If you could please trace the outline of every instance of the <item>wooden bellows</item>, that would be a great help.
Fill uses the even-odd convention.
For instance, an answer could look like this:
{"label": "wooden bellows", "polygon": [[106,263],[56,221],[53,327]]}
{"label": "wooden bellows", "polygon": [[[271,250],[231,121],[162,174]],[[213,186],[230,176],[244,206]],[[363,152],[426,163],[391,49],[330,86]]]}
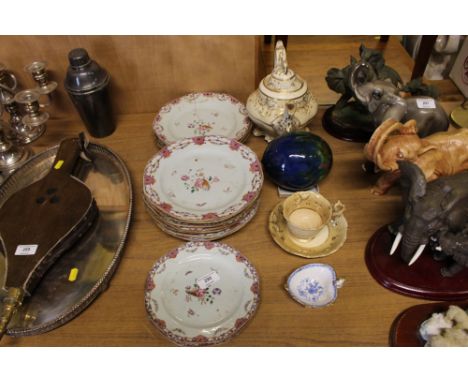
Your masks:
{"label": "wooden bellows", "polygon": [[96,217],[98,212],[96,204],[90,191],[87,186],[73,175],[76,166],[81,152],[81,144],[79,139],[67,139],[61,143],[50,172],[42,179],[13,194],[3,205],[0,209],[0,235],[6,259],[6,277],[4,287],[10,289],[19,290],[23,293],[16,292],[12,294],[20,297],[24,294],[29,294],[47,270],[60,255],[74,244],[89,228]]}

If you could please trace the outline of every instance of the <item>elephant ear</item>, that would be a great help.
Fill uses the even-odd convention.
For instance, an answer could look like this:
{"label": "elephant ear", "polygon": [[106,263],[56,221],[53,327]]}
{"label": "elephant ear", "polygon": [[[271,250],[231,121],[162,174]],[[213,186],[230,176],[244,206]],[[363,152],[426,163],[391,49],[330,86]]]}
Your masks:
{"label": "elephant ear", "polygon": [[411,162],[407,161],[397,161],[401,173],[400,182],[401,185],[408,194],[408,199],[411,203],[415,203],[422,197],[426,194],[426,186],[427,184],[425,176],[422,170],[415,164]]}
{"label": "elephant ear", "polygon": [[441,189],[444,194],[440,204],[442,210],[445,211],[452,209],[452,208],[456,202],[458,202],[457,198],[453,195],[453,190],[450,186],[446,185]]}

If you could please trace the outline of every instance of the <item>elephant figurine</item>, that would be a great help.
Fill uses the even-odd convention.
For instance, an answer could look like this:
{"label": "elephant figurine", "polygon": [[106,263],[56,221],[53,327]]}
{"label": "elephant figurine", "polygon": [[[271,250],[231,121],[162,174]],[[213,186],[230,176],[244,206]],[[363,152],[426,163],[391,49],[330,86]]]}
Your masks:
{"label": "elephant figurine", "polygon": [[448,130],[449,120],[447,115],[441,105],[433,98],[425,96],[418,96],[404,97],[400,96],[400,90],[393,84],[389,81],[377,79],[377,75],[371,65],[364,61],[359,61],[353,65],[349,79],[350,83],[349,85],[353,92],[354,97],[358,100],[366,107],[373,117],[375,126],[380,126],[385,120],[392,119],[404,123],[414,118],[418,127],[418,136],[425,137],[436,132]]}
{"label": "elephant figurine", "polygon": [[[422,171],[416,164],[406,161],[399,161],[398,163],[401,174],[400,181],[404,190],[405,213],[402,219],[396,226],[396,236],[390,251],[391,256],[401,243],[400,253],[403,260],[411,266],[419,257],[432,237],[440,236],[449,253],[453,254],[452,259],[459,264],[465,264],[467,260],[459,261],[461,257],[451,248],[447,244],[451,234],[455,234],[458,238],[465,237],[463,233],[468,223],[468,172],[463,172],[453,175],[439,178],[428,184]],[[440,272],[445,276],[453,274],[456,269],[450,270],[444,269]]]}
{"label": "elephant figurine", "polygon": [[378,180],[371,192],[377,195],[385,194],[399,179],[398,161],[410,161],[419,166],[428,182],[432,181],[442,176],[449,176],[468,169],[468,129],[464,128],[445,132],[439,132],[421,139],[417,134],[416,120],[410,120],[403,124],[393,119],[389,119],[382,123],[374,132],[364,150],[365,158],[372,162],[381,170],[386,172]]}
{"label": "elephant figurine", "polygon": [[459,232],[455,233],[447,231],[441,232],[438,237],[433,237],[431,243],[431,248],[434,254],[434,258],[437,260],[446,260],[451,261],[449,265],[441,269],[442,276],[451,277],[453,276],[466,267],[468,267],[468,226]]}

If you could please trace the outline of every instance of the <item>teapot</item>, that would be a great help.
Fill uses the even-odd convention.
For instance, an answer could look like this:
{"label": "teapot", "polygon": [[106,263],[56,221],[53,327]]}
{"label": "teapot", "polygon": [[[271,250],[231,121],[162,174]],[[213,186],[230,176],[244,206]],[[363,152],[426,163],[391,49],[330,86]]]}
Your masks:
{"label": "teapot", "polygon": [[250,118],[255,124],[253,134],[257,136],[265,136],[265,140],[268,142],[277,137],[295,131],[304,130],[305,126],[310,122],[317,112],[318,105],[315,98],[308,89],[307,82],[297,75],[293,70],[288,67],[286,51],[281,40],[279,40],[276,45],[274,55],[274,67],[271,73],[264,78],[259,84],[259,88],[252,93],[248,98],[246,107]]}

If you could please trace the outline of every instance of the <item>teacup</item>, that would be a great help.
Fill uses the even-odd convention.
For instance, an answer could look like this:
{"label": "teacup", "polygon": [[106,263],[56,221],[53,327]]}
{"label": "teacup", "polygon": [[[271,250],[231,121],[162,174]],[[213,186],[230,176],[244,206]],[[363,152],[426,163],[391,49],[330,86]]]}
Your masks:
{"label": "teacup", "polygon": [[287,223],[288,230],[293,237],[303,240],[313,240],[322,230],[326,226],[342,215],[346,207],[339,201],[332,205],[327,199],[317,192],[309,191],[304,192],[297,192],[285,199],[283,206],[283,215]]}

